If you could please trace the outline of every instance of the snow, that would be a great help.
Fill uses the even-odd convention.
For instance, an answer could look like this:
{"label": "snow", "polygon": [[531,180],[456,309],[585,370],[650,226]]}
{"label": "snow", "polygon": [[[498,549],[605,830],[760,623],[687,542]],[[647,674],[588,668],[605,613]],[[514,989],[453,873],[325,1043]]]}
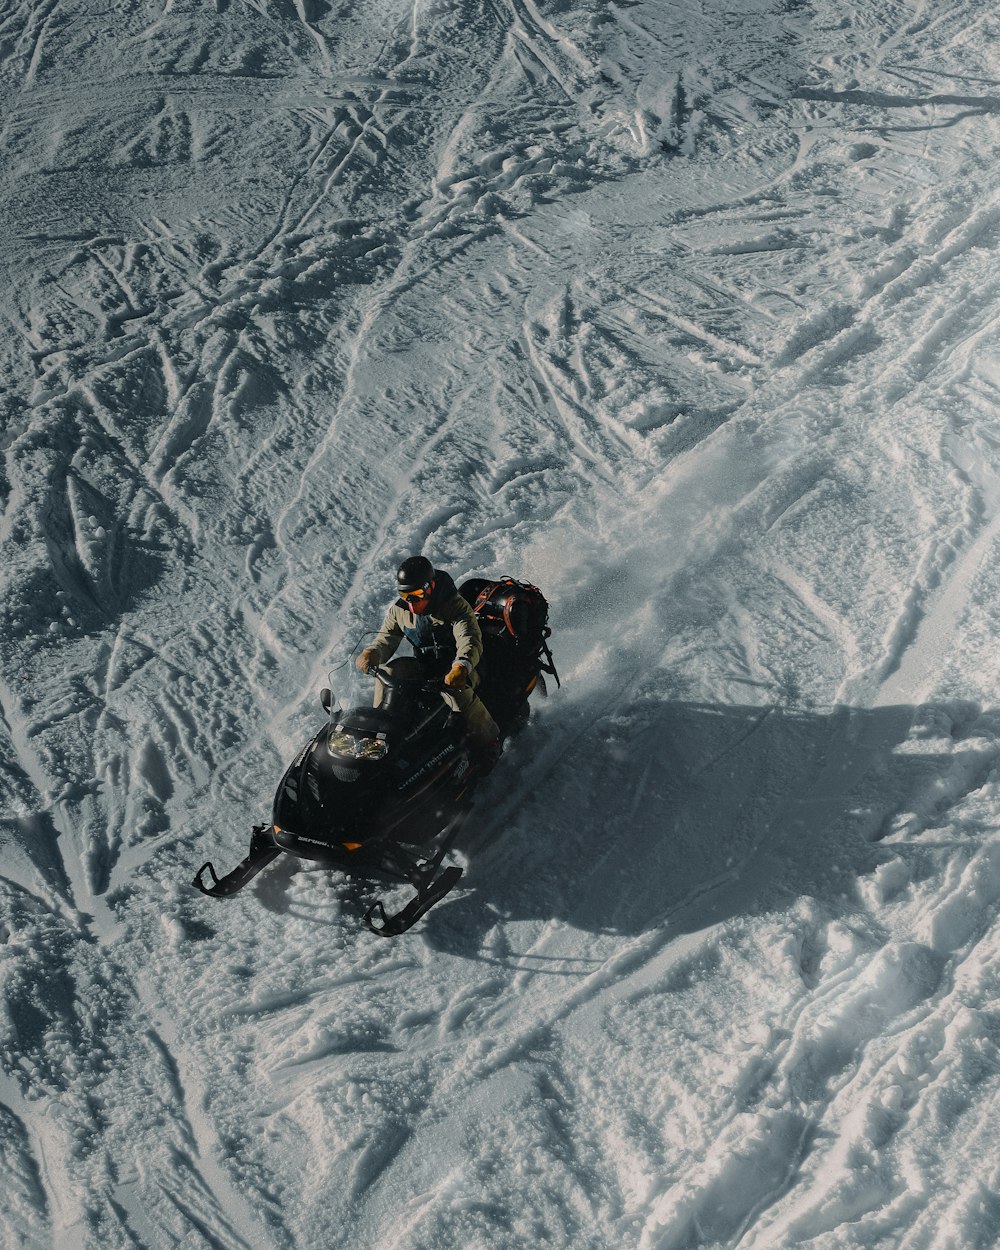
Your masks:
{"label": "snow", "polygon": [[[569,3],[562,0],[384,0],[352,5],[306,0],[11,1],[0,18],[4,319],[0,348],[0,1236],[2,1250],[444,1248],[966,1250],[1000,1243],[1000,1113],[999,440],[1000,18],[984,3]],[[421,550],[456,577],[503,572],[539,583],[549,598],[562,688],[541,701],[483,792],[460,887],[406,935],[383,942],[360,927],[367,886],[283,856],[232,902],[209,901],[188,884],[201,862],[237,863],[287,761],[316,728],[328,673],[344,704],[371,697],[347,657],[378,626],[398,559]]]}

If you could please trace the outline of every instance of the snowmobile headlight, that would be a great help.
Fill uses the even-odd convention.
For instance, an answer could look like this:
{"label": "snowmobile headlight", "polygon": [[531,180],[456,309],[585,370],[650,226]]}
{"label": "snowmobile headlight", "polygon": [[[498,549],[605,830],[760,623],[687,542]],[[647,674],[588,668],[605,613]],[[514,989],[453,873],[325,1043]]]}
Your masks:
{"label": "snowmobile headlight", "polygon": [[343,731],[334,730],[329,736],[328,745],[331,753],[339,756],[361,760],[375,761],[383,759],[388,751],[388,746],[384,738],[359,736]]}
{"label": "snowmobile headlight", "polygon": [[356,752],[358,758],[370,760],[380,760],[386,756],[388,748],[384,739],[367,737],[359,740]]}

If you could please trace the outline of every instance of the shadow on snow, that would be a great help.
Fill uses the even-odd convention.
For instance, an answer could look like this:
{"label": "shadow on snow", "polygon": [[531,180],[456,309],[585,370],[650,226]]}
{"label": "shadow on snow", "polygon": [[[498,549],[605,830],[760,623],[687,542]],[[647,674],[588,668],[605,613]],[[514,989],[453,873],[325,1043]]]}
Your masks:
{"label": "shadow on snow", "polygon": [[[814,710],[672,701],[606,716],[572,739],[552,713],[516,740],[476,803],[477,819],[459,844],[469,863],[460,891],[429,913],[420,930],[433,945],[474,956],[486,932],[500,920],[552,920],[592,933],[637,935],[660,925],[688,933],[738,914],[765,912],[805,895],[839,908],[858,879],[894,857],[905,857],[912,880],[937,870],[939,853],[982,831],[974,815],[948,811],[987,780],[999,752],[994,742],[1000,714],[969,703]],[[263,877],[257,893],[264,906],[281,911],[289,906],[284,887],[298,870],[316,871],[289,858]],[[337,873],[330,879],[351,912],[358,903],[358,889]],[[897,839],[939,827],[947,832],[910,841]]]}

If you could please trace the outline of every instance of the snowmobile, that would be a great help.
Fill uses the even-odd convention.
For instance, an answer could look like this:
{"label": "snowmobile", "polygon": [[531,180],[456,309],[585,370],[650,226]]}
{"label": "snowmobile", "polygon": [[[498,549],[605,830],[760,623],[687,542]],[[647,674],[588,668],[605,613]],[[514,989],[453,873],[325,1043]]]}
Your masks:
{"label": "snowmobile", "polygon": [[[442,701],[442,681],[429,676],[416,658],[403,656],[375,670],[383,692],[379,706],[340,710],[329,688],[320,693],[329,720],[295,757],[277,786],[270,823],[254,826],[247,857],[222,878],[207,861],[194,877],[193,885],[212,898],[232,897],[283,851],[358,875],[381,876],[411,884],[417,892],[402,909],[390,915],[379,899],[363,915],[369,930],[387,938],[404,932],[457,885],[463,868],[442,864],[469,815],[476,788],[484,773],[467,742],[461,719]],[[548,645],[547,604],[536,587],[507,578],[496,582],[476,578],[459,588],[478,616],[485,637],[478,692],[506,737],[529,719],[528,697],[538,686],[545,693],[544,672],[558,678]]]}

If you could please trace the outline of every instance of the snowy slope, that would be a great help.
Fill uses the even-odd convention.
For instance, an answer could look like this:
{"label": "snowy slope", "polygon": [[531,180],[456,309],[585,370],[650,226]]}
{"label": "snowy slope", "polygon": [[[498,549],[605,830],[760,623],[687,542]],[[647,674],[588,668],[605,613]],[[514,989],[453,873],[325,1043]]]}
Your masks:
{"label": "snowy slope", "polygon": [[[1000,500],[1000,20],[986,3],[702,3],[433,0],[342,5],[315,0],[13,0],[0,14],[4,315],[0,433],[0,1244],[7,1250],[561,1247],[964,1250],[1000,1242],[1000,819],[998,667]],[[553,601],[553,645],[563,681],[489,782],[461,887],[404,938],[384,943],[359,928],[364,888],[284,858],[232,903],[205,900],[188,885],[199,863],[235,864],[289,756],[320,722],[317,689],[379,623],[397,559],[419,549],[456,575],[508,572],[538,582]],[[333,674],[342,700],[367,700],[369,687],[348,665]]]}

